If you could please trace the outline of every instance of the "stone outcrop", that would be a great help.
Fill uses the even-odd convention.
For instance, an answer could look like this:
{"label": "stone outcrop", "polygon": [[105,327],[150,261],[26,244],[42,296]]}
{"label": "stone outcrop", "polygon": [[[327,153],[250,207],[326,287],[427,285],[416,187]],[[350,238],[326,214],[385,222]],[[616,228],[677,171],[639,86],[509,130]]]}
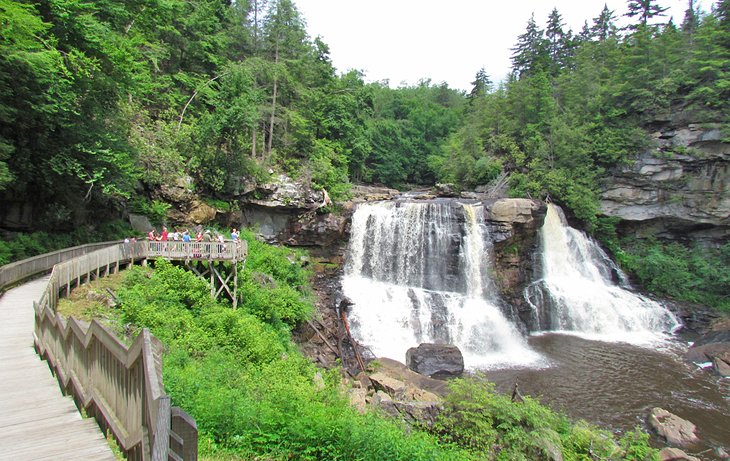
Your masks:
{"label": "stone outcrop", "polygon": [[536,253],[538,241],[538,232],[544,221],[547,210],[545,203],[537,200],[521,199],[502,199],[485,203],[485,220],[494,243],[495,281],[503,298],[514,307],[526,326],[531,316],[531,309],[524,299],[522,294],[525,287],[533,278],[533,258]]}
{"label": "stone outcrop", "polygon": [[[365,401],[369,406],[401,420],[410,425],[429,426],[433,424],[441,410],[441,398],[436,394],[444,392],[445,383],[422,376],[410,370],[399,362],[382,357],[378,362],[377,371],[369,375],[368,381],[372,386],[367,394]],[[362,402],[358,397],[363,394],[356,389],[350,392],[351,401],[358,409]]]}
{"label": "stone outcrop", "polygon": [[204,202],[194,193],[192,188],[193,180],[190,176],[178,177],[174,184],[163,184],[158,191],[155,192],[155,197],[165,202],[171,204],[171,208],[167,212],[167,220],[172,223],[178,225],[186,225],[190,226],[204,224],[211,222],[215,219],[218,212],[215,208]]}
{"label": "stone outcrop", "polygon": [[353,185],[351,191],[353,202],[379,201],[384,200],[389,200],[396,197],[401,193],[398,190],[384,187],[357,185]]}
{"label": "stone outcrop", "polygon": [[345,209],[344,213],[338,214],[318,212],[324,207],[330,205],[331,201],[326,191],[313,189],[305,182],[293,180],[285,175],[278,175],[267,183],[255,186],[248,184],[243,189],[243,194],[239,199],[241,213],[239,227],[253,227],[261,238],[269,242],[310,248],[315,257],[334,258],[341,258],[344,253],[346,227],[349,217],[349,210]]}
{"label": "stone outcrop", "polygon": [[705,242],[709,244],[726,241],[730,236],[730,144],[724,141],[719,125],[710,125],[703,126],[692,124],[678,128],[668,125],[653,134],[656,147],[649,151],[642,153],[634,164],[615,170],[605,183],[601,195],[601,210],[604,215],[622,218],[619,229],[622,233],[639,236],[656,235],[661,238],[680,241],[689,240]]}
{"label": "stone outcrop", "polygon": [[414,347],[407,350],[406,357],[406,364],[408,368],[418,373],[426,376],[442,378],[447,377],[460,377],[464,370],[464,359],[462,353],[456,345],[422,343],[418,347]]}
{"label": "stone outcrop", "polygon": [[700,441],[696,434],[696,426],[692,423],[677,416],[661,408],[656,407],[651,410],[649,418],[649,424],[656,432],[660,436],[669,444],[681,447],[687,447],[695,444]]}

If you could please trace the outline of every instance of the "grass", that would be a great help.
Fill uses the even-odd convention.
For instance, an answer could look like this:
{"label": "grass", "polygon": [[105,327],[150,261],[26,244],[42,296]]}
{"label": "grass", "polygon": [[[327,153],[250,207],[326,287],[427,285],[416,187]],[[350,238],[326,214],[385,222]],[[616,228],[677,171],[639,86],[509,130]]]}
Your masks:
{"label": "grass", "polygon": [[114,294],[118,291],[124,278],[124,273],[120,272],[87,283],[73,289],[69,297],[59,299],[57,311],[65,317],[71,317],[88,322],[95,319],[110,329],[120,339],[124,341],[128,340],[119,319],[119,314],[110,302],[114,300],[109,290]]}

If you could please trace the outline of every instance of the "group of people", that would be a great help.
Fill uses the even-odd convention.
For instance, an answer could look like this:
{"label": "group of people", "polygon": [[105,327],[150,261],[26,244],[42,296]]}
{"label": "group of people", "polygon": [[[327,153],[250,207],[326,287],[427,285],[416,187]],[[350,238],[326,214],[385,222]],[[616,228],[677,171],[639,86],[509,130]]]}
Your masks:
{"label": "group of people", "polygon": [[[149,241],[160,241],[164,242],[169,241],[176,241],[189,242],[193,241],[190,230],[186,229],[181,232],[177,230],[170,232],[168,230],[164,225],[161,232],[159,234],[153,227],[149,232],[147,236]],[[198,242],[211,242],[215,241],[221,243],[225,241],[224,236],[220,233],[216,232],[215,238],[210,230],[205,230],[199,229],[195,236],[194,241]],[[236,242],[240,241],[240,232],[235,228],[233,228],[230,233],[231,241]]]}

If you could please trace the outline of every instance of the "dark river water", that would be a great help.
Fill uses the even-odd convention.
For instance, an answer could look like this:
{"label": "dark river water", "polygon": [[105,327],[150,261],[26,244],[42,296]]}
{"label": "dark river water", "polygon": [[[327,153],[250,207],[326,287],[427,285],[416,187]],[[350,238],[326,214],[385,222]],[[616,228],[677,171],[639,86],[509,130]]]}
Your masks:
{"label": "dark river water", "polygon": [[657,350],[625,344],[591,341],[574,336],[558,334],[546,334],[529,337],[530,346],[543,355],[549,364],[544,368],[517,368],[486,371],[486,375],[503,392],[511,392],[516,381],[522,394],[530,395],[576,419],[584,419],[601,427],[616,432],[631,430],[638,425],[647,430],[646,419],[652,407],[661,407],[696,424],[702,444],[685,451],[700,454],[702,459],[717,459],[711,449],[719,446],[730,452],[730,380],[720,380],[708,371],[680,358],[685,346],[679,342],[664,346]]}

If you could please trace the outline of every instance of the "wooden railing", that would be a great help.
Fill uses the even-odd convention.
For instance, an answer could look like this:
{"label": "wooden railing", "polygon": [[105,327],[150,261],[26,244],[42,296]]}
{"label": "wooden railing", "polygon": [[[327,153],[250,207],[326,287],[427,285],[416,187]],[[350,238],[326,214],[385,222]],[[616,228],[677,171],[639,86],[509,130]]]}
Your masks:
{"label": "wooden railing", "polygon": [[118,240],[111,242],[105,242],[83,245],[56,251],[33,257],[5,265],[0,267],[0,291],[1,291],[14,284],[40,273],[50,271],[54,265],[72,258],[83,255],[102,248],[118,244]]}
{"label": "wooden railing", "polygon": [[144,241],[140,243],[145,247],[147,257],[160,257],[168,259],[182,260],[203,259],[238,261],[242,261],[246,258],[248,249],[247,241],[241,241],[208,242],[156,241]]}
{"label": "wooden railing", "polygon": [[[143,242],[116,244],[55,264],[45,290],[39,301],[34,303],[35,317],[34,343],[37,351],[49,363],[65,392],[72,394],[78,406],[91,416],[95,417],[103,430],[109,429],[129,460],[197,460],[197,428],[193,419],[181,409],[170,406],[170,400],[163,390],[161,368],[161,344],[147,329],[143,330],[129,346],[124,345],[113,333],[95,320],[89,324],[72,318],[66,319],[56,312],[59,295],[70,292],[71,288],[94,278],[118,271],[123,266],[146,257],[147,245]],[[16,279],[8,278],[8,285],[33,275],[29,267],[38,272],[44,272],[49,260],[73,257],[72,250],[58,255],[37,257],[38,263],[32,263],[22,270],[13,269]]]}

